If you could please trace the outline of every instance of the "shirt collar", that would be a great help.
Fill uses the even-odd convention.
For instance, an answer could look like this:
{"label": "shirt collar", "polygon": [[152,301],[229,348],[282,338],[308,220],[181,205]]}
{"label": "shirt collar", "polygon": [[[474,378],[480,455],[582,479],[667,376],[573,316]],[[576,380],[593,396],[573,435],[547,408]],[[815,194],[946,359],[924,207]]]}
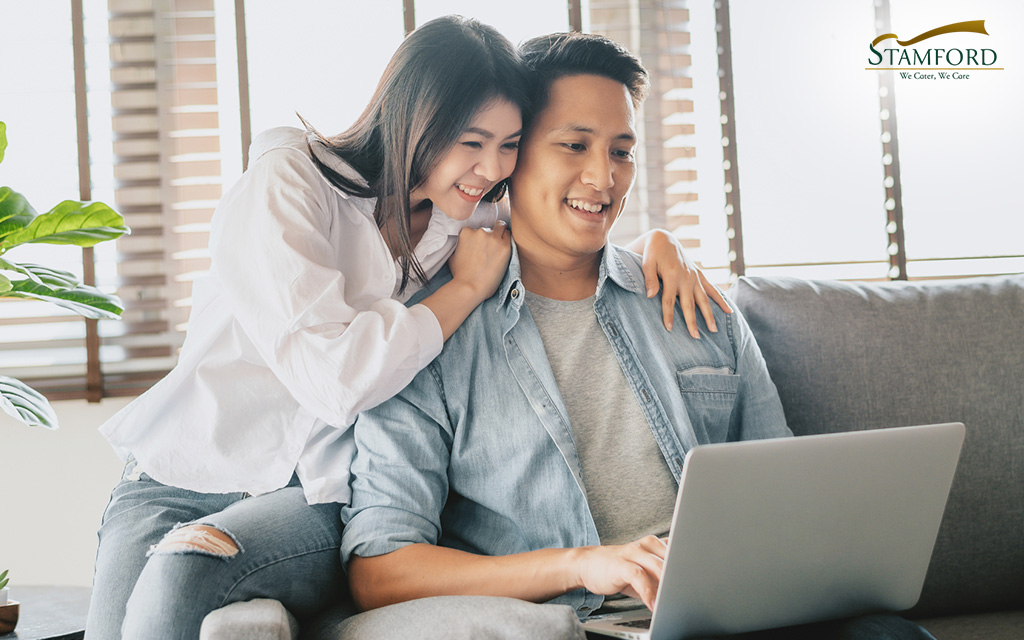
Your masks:
{"label": "shirt collar", "polygon": [[466,220],[455,220],[449,217],[435,205],[433,206],[431,219],[429,223],[427,232],[439,232],[451,236],[458,236],[462,229],[467,227],[478,228],[493,228],[498,219],[498,210],[496,204],[492,202],[481,201],[477,206],[473,214]]}
{"label": "shirt collar", "polygon": [[[635,274],[630,271],[623,260],[622,254],[627,250],[609,243],[605,245],[600,263],[596,297],[600,299],[605,289],[605,285],[609,279],[621,288],[630,292],[640,294],[644,293],[644,288]],[[524,299],[523,292],[524,288],[521,281],[521,269],[516,242],[513,237],[511,258],[504,279],[497,289],[498,309],[512,305],[516,307],[520,307]]]}
{"label": "shirt collar", "polygon": [[[313,131],[307,129],[307,140],[311,152],[319,162],[346,178],[362,186],[368,185],[365,180],[353,167],[331,150]],[[346,200],[352,196],[339,189],[335,190]]]}
{"label": "shirt collar", "polygon": [[605,246],[600,267],[597,291],[597,297],[600,298],[607,280],[609,278],[622,289],[635,293],[641,294],[645,293],[643,283],[637,279],[636,274],[627,267],[623,259],[623,255],[628,250],[613,244],[609,243]]}
{"label": "shirt collar", "polygon": [[463,228],[469,227],[476,228],[488,227],[493,228],[497,221],[497,209],[494,203],[481,202],[470,218],[461,221],[450,218],[436,206],[433,206],[430,219],[427,228],[416,249],[416,254],[421,257],[436,251],[449,243],[451,238],[457,238]]}

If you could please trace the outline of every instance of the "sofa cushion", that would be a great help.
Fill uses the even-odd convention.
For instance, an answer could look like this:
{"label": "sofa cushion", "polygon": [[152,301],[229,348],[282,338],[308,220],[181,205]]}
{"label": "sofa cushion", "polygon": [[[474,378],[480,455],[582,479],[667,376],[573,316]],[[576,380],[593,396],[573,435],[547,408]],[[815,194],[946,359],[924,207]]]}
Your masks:
{"label": "sofa cushion", "polygon": [[483,638],[490,640],[532,640],[538,638],[553,640],[585,640],[585,634],[573,609],[564,605],[536,604],[510,598],[482,596],[442,596],[421,599],[388,606],[350,617],[347,612],[336,611],[324,616],[302,632],[302,640],[354,640],[388,638],[416,638],[422,640],[469,640]]}
{"label": "sofa cushion", "polygon": [[939,640],[1020,640],[1024,633],[1024,610],[1010,611],[920,619],[914,620]]}
{"label": "sofa cushion", "polygon": [[790,426],[796,435],[958,421],[967,425],[966,440],[920,602],[911,613],[924,616],[1024,608],[1024,275],[931,283],[853,283],[753,277],[742,277],[730,293],[750,324],[778,390]]}

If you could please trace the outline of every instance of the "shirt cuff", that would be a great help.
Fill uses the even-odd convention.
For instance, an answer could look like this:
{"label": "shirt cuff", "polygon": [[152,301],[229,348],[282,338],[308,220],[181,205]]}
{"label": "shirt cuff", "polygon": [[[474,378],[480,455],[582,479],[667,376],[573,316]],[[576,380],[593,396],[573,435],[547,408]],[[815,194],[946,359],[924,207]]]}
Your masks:
{"label": "shirt cuff", "polygon": [[353,555],[361,557],[374,557],[388,554],[409,545],[418,543],[437,544],[438,540],[437,526],[420,516],[404,510],[385,507],[370,507],[358,509],[343,506],[342,517],[344,524],[341,548],[343,566],[347,567]]}
{"label": "shirt cuff", "polygon": [[418,327],[420,348],[419,353],[420,360],[417,364],[417,370],[423,369],[440,354],[444,343],[444,336],[439,322],[435,315],[426,305],[416,304],[408,308]]}

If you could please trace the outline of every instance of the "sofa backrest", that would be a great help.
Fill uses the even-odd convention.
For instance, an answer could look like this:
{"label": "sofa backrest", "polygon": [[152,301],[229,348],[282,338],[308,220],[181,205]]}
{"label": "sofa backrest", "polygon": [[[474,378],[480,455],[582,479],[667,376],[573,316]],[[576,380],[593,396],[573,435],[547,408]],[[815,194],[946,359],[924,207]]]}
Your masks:
{"label": "sofa backrest", "polygon": [[911,615],[925,616],[1024,608],[1024,274],[935,283],[854,283],[754,277],[742,277],[730,293],[752,328],[781,397],[787,420],[796,435],[960,421],[967,427],[966,439],[922,594]]}

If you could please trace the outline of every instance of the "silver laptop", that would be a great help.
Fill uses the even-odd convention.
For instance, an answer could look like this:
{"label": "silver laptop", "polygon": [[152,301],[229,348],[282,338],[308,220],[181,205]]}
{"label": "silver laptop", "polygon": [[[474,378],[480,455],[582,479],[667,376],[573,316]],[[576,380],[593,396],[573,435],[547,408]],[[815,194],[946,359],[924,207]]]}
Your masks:
{"label": "silver laptop", "polygon": [[916,604],[922,588],[964,438],[964,425],[952,423],[700,446],[687,453],[677,497],[664,570],[653,612],[644,609],[593,617],[584,624],[586,631],[623,638],[669,640],[752,631],[847,617],[871,612],[904,610]]}

